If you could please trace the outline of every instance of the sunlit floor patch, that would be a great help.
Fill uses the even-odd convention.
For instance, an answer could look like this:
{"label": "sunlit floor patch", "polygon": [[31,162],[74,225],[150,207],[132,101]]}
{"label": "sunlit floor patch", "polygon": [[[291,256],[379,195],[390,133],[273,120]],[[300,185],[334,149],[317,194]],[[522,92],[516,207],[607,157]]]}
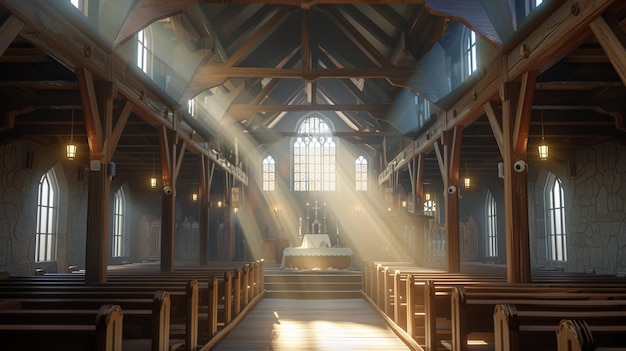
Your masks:
{"label": "sunlit floor patch", "polygon": [[231,332],[228,336],[215,350],[272,350],[276,351],[291,350],[410,350],[407,346],[394,334],[376,312],[363,299],[317,300],[277,299],[263,299],[235,330]]}

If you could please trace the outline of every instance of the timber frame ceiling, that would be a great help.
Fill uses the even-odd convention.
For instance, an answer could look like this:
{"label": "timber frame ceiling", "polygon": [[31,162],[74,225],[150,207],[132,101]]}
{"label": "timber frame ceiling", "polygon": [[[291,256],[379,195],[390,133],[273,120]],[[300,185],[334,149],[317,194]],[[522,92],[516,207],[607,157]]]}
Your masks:
{"label": "timber frame ceiling", "polygon": [[[462,125],[461,177],[465,171],[479,179],[497,179],[497,163],[503,160],[483,106],[490,100],[498,104],[504,73],[512,80],[520,80],[525,70],[537,72],[528,135],[528,161],[536,161],[536,147],[543,133],[551,146],[552,160],[566,163],[579,148],[610,140],[624,144],[626,137],[624,118],[626,103],[624,48],[626,7],[622,1],[545,1],[545,8],[522,21],[507,4],[512,1],[492,0],[341,1],[331,0],[214,1],[210,0],[105,0],[101,9],[89,9],[89,16],[100,18],[97,27],[68,3],[62,1],[24,0],[0,0],[0,143],[27,139],[62,151],[71,134],[82,153],[77,161],[87,166],[88,135],[77,77],[87,70],[95,80],[113,80],[118,91],[114,103],[114,117],[131,108],[111,161],[117,163],[117,176],[134,186],[147,188],[146,179],[155,168],[153,159],[159,160],[159,128],[174,126],[188,143],[178,179],[179,186],[198,186],[199,150],[211,145],[227,153],[229,139],[238,132],[253,146],[269,146],[280,138],[292,136],[297,121],[308,112],[319,111],[333,119],[337,137],[376,155],[379,170],[409,146],[425,154],[424,182],[441,183],[441,175],[432,143],[446,129]],[[423,58],[435,44],[447,41],[449,33],[463,24],[477,32],[494,54],[470,79],[450,93],[429,79],[432,69]],[[137,32],[149,25],[169,40],[157,43],[155,50],[172,53],[173,62],[154,66],[168,86],[146,77],[135,66],[133,45]],[[432,102],[433,123],[422,129],[407,127],[397,103],[408,91]],[[186,100],[200,96],[202,117],[192,118],[187,112]],[[580,24],[571,24],[571,33],[563,33],[552,20],[561,19],[567,26],[566,16],[584,18]],[[599,14],[609,29],[607,37],[597,38],[602,29],[596,23],[589,25]],[[513,57],[529,60],[513,67]],[[559,36],[555,43],[549,33]]]}

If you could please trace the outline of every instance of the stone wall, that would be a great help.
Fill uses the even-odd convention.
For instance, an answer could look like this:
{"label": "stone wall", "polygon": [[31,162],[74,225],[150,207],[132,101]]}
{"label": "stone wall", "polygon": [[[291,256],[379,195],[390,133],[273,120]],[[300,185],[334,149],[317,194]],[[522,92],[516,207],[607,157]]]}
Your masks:
{"label": "stone wall", "polygon": [[[562,267],[565,271],[578,272],[593,270],[599,274],[615,274],[626,268],[626,147],[610,142],[591,147],[576,153],[573,164],[560,162],[541,164],[541,168],[533,174],[534,186],[529,186],[529,190],[534,189],[529,198],[530,208],[529,216],[532,224],[531,240],[532,262],[534,266]],[[546,253],[545,228],[543,194],[548,171],[554,174],[561,179],[565,193],[568,257],[567,262],[550,261]]]}
{"label": "stone wall", "polygon": [[[67,270],[68,265],[77,265],[84,269],[86,217],[87,183],[85,179],[80,179],[80,164],[76,161],[69,161],[64,158],[62,144],[58,147],[44,146],[27,141],[19,141],[0,146],[0,270],[15,275],[32,275],[37,268],[43,268],[50,272],[62,272]],[[59,186],[59,204],[57,261],[34,264],[34,260],[37,211],[38,184],[42,175],[54,166]]]}
{"label": "stone wall", "polygon": [[607,273],[612,274],[622,270],[626,265],[626,150],[624,146],[613,143],[607,143],[579,152],[576,157],[576,176],[572,181],[572,189],[571,208],[568,213],[569,247],[569,261],[568,268],[578,271],[593,269],[598,273]]}

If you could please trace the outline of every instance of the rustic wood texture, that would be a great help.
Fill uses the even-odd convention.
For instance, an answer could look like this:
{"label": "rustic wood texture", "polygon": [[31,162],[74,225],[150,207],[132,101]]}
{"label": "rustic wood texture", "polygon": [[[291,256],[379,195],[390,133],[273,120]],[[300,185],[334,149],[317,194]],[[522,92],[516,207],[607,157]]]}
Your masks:
{"label": "rustic wood texture", "polygon": [[407,346],[399,339],[369,304],[364,299],[331,299],[309,300],[287,299],[263,299],[250,313],[214,350],[383,350],[410,350]]}

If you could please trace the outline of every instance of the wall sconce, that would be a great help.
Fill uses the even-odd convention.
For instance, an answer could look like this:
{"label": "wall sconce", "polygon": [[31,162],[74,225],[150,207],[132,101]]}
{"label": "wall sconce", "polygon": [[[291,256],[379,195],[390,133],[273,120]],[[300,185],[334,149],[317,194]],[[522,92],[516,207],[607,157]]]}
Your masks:
{"label": "wall sconce", "polygon": [[192,193],[192,199],[193,201],[197,201],[198,199],[198,194],[196,193]]}
{"label": "wall sconce", "polygon": [[430,201],[431,197],[429,193],[426,193],[425,195],[425,199],[426,201]]}
{"label": "wall sconce", "polygon": [[222,201],[218,201],[217,204],[218,208],[221,208],[222,206]]}
{"label": "wall sconce", "polygon": [[405,208],[406,208],[407,203],[404,199],[402,202],[402,207]]}
{"label": "wall sconce", "polygon": [[281,212],[280,208],[276,207],[274,207],[273,212],[277,215]]}
{"label": "wall sconce", "polygon": [[234,213],[237,213],[238,212],[238,208],[236,207],[234,208],[233,209]]}

